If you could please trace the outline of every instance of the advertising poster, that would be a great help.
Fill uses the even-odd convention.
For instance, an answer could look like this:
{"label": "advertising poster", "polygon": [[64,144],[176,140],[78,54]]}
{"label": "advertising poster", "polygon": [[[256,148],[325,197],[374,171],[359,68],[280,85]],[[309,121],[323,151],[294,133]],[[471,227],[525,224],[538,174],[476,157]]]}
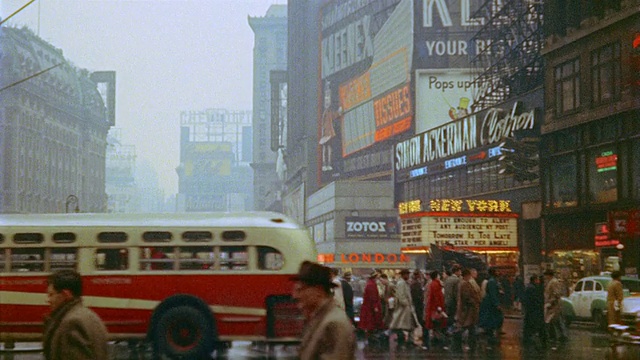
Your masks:
{"label": "advertising poster", "polygon": [[349,0],[329,1],[321,10],[320,18],[322,33],[320,43],[321,62],[318,131],[318,164],[319,181],[321,185],[340,179],[362,176],[390,169],[390,159],[388,147],[384,148],[384,144],[411,129],[413,125],[413,105],[411,101],[410,85],[413,48],[413,0],[375,0],[369,1]]}
{"label": "advertising poster", "polygon": [[471,70],[457,69],[447,70],[417,70],[416,75],[416,109],[415,113],[416,133],[424,132],[467,116],[471,111],[475,86],[474,79]]}

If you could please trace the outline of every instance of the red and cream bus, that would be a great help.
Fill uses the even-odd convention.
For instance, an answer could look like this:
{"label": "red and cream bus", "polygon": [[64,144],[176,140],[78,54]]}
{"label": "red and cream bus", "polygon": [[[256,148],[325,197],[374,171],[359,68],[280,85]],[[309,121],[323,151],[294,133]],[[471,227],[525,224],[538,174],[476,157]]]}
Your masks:
{"label": "red and cream bus", "polygon": [[37,341],[41,339],[43,318],[49,312],[46,297],[46,282],[48,274],[58,269],[75,269],[83,275],[84,303],[96,311],[106,324],[113,340],[148,339],[156,352],[172,357],[193,358],[200,357],[233,340],[262,341],[292,340],[301,330],[300,314],[290,297],[291,286],[290,277],[297,272],[301,261],[317,259],[315,245],[306,230],[282,214],[265,212],[239,213],[127,214],[52,214],[0,215],[0,342]]}

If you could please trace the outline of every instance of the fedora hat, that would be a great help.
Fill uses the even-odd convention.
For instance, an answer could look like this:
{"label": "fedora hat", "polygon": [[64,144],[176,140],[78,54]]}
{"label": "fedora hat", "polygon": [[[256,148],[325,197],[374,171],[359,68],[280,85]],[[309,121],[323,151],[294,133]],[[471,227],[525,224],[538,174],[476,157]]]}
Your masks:
{"label": "fedora hat", "polygon": [[326,287],[333,287],[338,286],[332,282],[332,274],[330,268],[310,261],[304,261],[300,266],[299,270],[297,274],[291,277],[291,280],[300,282],[304,283],[308,285],[316,285]]}

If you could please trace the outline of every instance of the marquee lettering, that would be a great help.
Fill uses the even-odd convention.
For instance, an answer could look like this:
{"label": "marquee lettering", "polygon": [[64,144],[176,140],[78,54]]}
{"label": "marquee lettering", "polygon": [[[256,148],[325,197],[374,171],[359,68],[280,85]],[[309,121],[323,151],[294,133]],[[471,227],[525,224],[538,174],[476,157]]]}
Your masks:
{"label": "marquee lettering", "polygon": [[488,111],[483,121],[481,132],[481,144],[485,145],[497,142],[506,137],[512,137],[515,130],[528,129],[533,129],[535,124],[535,118],[533,109],[528,112],[519,113],[522,103],[518,101],[513,106],[511,113],[504,115],[504,110],[497,108],[493,108]]}

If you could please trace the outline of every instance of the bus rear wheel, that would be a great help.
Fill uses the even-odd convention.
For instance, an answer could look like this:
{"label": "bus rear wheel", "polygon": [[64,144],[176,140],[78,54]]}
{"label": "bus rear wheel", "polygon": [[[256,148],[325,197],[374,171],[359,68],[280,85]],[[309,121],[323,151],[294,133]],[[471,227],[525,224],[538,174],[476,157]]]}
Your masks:
{"label": "bus rear wheel", "polygon": [[178,306],[169,309],[160,316],[155,330],[154,347],[159,355],[164,355],[172,359],[210,359],[214,348],[214,341],[213,326],[199,310],[189,306]]}

